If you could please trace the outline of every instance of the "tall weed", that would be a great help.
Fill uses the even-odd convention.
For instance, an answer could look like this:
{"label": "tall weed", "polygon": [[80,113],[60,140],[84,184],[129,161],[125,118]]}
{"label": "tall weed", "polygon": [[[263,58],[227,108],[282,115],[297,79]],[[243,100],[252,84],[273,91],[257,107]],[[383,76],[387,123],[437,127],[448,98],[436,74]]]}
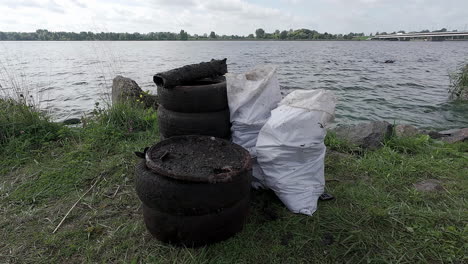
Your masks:
{"label": "tall weed", "polygon": [[453,97],[461,99],[468,100],[468,64],[463,65],[465,66],[460,66],[459,70],[456,72],[450,75],[450,85],[451,83],[449,90],[450,93]]}
{"label": "tall weed", "polygon": [[[59,124],[51,122],[48,116],[31,106],[29,106],[21,102],[18,102],[12,99],[0,99],[0,147],[17,140],[30,143],[25,146],[32,147],[36,147],[42,143],[57,139],[63,126]],[[24,146],[26,144],[20,144]]]}
{"label": "tall weed", "polygon": [[96,107],[91,118],[86,119],[84,123],[84,141],[90,144],[93,149],[98,149],[102,150],[107,149],[109,152],[119,142],[128,138],[133,138],[144,131],[148,132],[151,134],[158,134],[157,111],[152,108],[145,108],[143,104],[130,102],[117,104],[104,108],[100,108],[98,103],[96,103]]}

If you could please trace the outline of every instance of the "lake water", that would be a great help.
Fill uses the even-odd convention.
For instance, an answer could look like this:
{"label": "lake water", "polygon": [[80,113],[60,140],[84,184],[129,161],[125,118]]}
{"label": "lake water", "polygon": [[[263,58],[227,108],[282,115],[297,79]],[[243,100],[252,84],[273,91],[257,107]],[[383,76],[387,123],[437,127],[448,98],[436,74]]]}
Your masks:
{"label": "lake water", "polygon": [[[468,42],[313,42],[245,41],[233,42],[102,42],[92,41],[88,42],[0,42],[0,82],[4,91],[12,86],[11,81],[16,81],[16,86],[30,87],[31,94],[41,99],[40,106],[58,120],[80,116],[92,110],[96,102],[108,98],[113,77],[119,74],[133,79],[145,90],[155,92],[156,88],[152,81],[153,74],[173,68],[216,58],[228,58],[228,71],[236,73],[244,72],[258,64],[278,64],[278,77],[284,94],[296,89],[328,89],[334,91],[338,98],[336,123],[355,123],[371,120],[386,120],[390,122],[413,124],[422,128],[445,128],[468,127],[468,104],[456,103],[451,100],[447,91],[449,86],[449,73],[455,71],[459,64],[468,62]],[[382,63],[386,60],[395,60],[392,64]]]}

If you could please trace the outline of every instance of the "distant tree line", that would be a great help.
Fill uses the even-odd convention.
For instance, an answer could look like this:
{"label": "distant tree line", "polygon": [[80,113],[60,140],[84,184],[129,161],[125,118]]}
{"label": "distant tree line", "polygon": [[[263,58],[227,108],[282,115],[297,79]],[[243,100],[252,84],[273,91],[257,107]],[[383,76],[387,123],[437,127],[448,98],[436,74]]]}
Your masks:
{"label": "distant tree line", "polygon": [[89,32],[54,32],[43,29],[39,29],[34,32],[0,32],[0,41],[83,41],[90,40],[131,41],[160,40],[213,40],[217,39],[222,40],[245,40],[254,39],[277,40],[339,40],[366,39],[365,33],[334,34],[326,33],[320,33],[315,30],[303,29],[293,30],[293,29],[281,31],[277,30],[269,34],[260,28],[255,31],[255,35],[250,33],[248,36],[230,35],[219,35],[212,31],[208,34],[199,35],[195,34],[192,35],[183,30],[178,33],[167,32],[133,33],[124,33],[104,32],[96,33],[88,31]]}
{"label": "distant tree line", "polygon": [[[449,32],[446,28],[441,28],[443,29],[435,30],[431,31],[427,29],[419,31],[415,31],[407,32],[403,30],[398,31],[394,31],[390,33],[384,32],[376,32],[375,36],[376,35],[385,35],[392,34],[403,33],[401,34],[410,33],[420,33],[441,32]],[[458,32],[458,30],[452,30],[451,32]]]}
{"label": "distant tree line", "polygon": [[[345,40],[360,39],[366,36],[364,33],[335,34],[327,33],[328,32],[321,33],[315,30],[306,29],[302,29],[292,30],[294,29],[279,31],[281,30],[276,30],[271,33],[266,33],[261,27],[255,31],[255,39],[268,39],[291,40]],[[251,34],[250,37],[254,37]]]}
{"label": "distant tree line", "polygon": [[48,41],[74,41],[97,40],[111,40],[115,41],[122,40],[181,40],[188,39],[188,34],[182,30],[179,34],[168,32],[151,32],[146,34],[142,34],[137,32],[133,33],[125,33],[103,32],[98,33],[90,32],[54,32],[44,29],[40,29],[35,32],[0,32],[0,40],[22,40],[27,41],[31,40]]}

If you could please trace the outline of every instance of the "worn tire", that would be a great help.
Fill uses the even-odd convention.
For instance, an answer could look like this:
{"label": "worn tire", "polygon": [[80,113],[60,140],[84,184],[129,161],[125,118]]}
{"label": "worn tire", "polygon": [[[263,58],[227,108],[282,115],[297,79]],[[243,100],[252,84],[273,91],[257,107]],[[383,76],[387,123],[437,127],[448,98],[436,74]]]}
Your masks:
{"label": "worn tire", "polygon": [[188,85],[178,86],[171,88],[166,88],[159,86],[157,88],[158,100],[161,105],[168,110],[185,113],[217,112],[228,108],[226,85],[225,77],[220,77],[216,78],[209,78],[198,81],[193,85]]}
{"label": "worn tire", "polygon": [[167,138],[174,136],[189,135],[203,135],[212,136],[220,138],[230,138],[230,114],[228,109],[216,112],[196,113],[184,113],[171,111],[161,106],[158,109],[158,117],[160,134]]}
{"label": "worn tire", "polygon": [[145,225],[150,233],[156,238],[161,241],[177,245],[182,245],[190,247],[197,247],[227,239],[242,230],[249,211],[250,196],[229,207],[222,208],[218,212],[209,214],[192,216],[179,216],[166,213],[159,210],[150,208],[143,204],[143,213]]}
{"label": "worn tire", "polygon": [[135,166],[135,182],[137,194],[142,202],[149,208],[153,208],[163,212],[181,216],[188,215],[200,215],[212,213],[233,205],[249,196],[250,192],[251,170],[245,171],[232,177],[232,181],[226,182],[210,183],[183,181],[156,174],[149,170],[144,160]]}

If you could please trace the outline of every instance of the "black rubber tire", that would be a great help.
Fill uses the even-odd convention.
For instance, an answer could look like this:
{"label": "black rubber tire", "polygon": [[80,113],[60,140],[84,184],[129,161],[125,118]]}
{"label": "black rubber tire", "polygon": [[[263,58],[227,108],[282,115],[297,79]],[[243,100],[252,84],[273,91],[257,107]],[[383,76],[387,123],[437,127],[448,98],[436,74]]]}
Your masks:
{"label": "black rubber tire", "polygon": [[185,113],[170,111],[161,106],[158,109],[158,117],[160,134],[167,138],[174,136],[189,135],[203,135],[212,136],[220,138],[230,138],[230,114],[228,109],[216,112],[196,113]]}
{"label": "black rubber tire", "polygon": [[150,233],[156,238],[161,241],[177,245],[183,245],[189,247],[197,247],[221,241],[229,238],[243,229],[244,224],[249,212],[250,197],[245,197],[244,199],[235,204],[230,207],[220,209],[217,213],[193,216],[177,216],[159,211],[160,210],[150,208],[143,204],[143,213],[145,225]]}
{"label": "black rubber tire", "polygon": [[198,81],[192,85],[177,86],[172,88],[166,88],[159,86],[157,87],[158,101],[164,108],[173,111],[185,113],[217,112],[228,108],[226,85],[227,84],[224,76],[216,78],[209,78]]}
{"label": "black rubber tire", "polygon": [[189,215],[200,215],[212,213],[217,211],[221,208],[229,207],[244,199],[250,195],[251,174],[251,170],[245,171],[241,174],[235,175],[230,182],[208,183],[202,183],[178,180],[174,179],[154,173],[147,168],[144,160],[135,166],[135,182],[137,195],[146,207],[157,209],[162,212],[180,216]]}

